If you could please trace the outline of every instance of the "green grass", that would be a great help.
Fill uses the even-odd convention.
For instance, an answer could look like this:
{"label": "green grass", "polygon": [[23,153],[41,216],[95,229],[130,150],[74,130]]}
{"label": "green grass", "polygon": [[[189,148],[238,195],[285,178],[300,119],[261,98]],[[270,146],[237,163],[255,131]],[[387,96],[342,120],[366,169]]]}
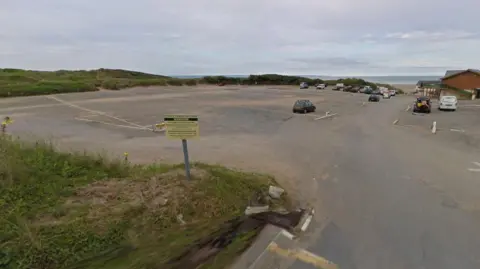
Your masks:
{"label": "green grass", "polygon": [[[194,164],[192,169],[193,181],[186,181],[181,165],[161,165],[139,166],[120,161],[108,160],[101,156],[57,152],[48,144],[27,144],[4,138],[0,138],[0,268],[21,269],[49,268],[126,269],[168,268],[165,262],[181,253],[188,245],[219,228],[223,222],[242,214],[249,199],[256,192],[261,189],[265,190],[274,180],[268,176],[241,172],[214,165]],[[248,234],[240,237],[223,252],[203,268],[217,269],[223,268],[249,244],[254,235]],[[180,213],[186,225],[180,224],[177,218]]]}
{"label": "green grass", "polygon": [[347,85],[353,85],[364,86],[369,85],[376,90],[377,84],[356,78],[349,78],[325,81],[320,79],[315,79],[304,77],[273,74],[252,75],[240,78],[236,77],[214,76],[207,76],[195,79],[182,79],[133,71],[116,69],[81,70],[73,71],[64,70],[54,71],[39,71],[16,69],[0,69],[0,98],[7,97],[42,95],[61,93],[83,92],[96,91],[100,89],[117,90],[126,88],[150,86],[193,86],[199,84],[216,84],[239,85],[294,85],[298,86],[301,82],[306,82],[312,85],[323,83],[327,83],[332,86],[338,83],[343,83]]}

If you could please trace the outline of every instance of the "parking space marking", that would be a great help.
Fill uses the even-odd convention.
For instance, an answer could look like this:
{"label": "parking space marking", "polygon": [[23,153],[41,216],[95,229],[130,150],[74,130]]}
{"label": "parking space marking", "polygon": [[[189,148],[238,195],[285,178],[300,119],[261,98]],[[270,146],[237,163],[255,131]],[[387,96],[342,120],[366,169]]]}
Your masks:
{"label": "parking space marking", "polygon": [[472,162],[473,164],[479,167],[479,168],[469,168],[468,170],[472,172],[480,172],[480,166],[480,162]]}
{"label": "parking space marking", "polygon": [[283,249],[278,246],[274,241],[268,247],[269,251],[281,256],[288,258],[298,259],[303,262],[308,263],[319,269],[340,269],[337,265],[330,261],[324,258],[303,249]]}

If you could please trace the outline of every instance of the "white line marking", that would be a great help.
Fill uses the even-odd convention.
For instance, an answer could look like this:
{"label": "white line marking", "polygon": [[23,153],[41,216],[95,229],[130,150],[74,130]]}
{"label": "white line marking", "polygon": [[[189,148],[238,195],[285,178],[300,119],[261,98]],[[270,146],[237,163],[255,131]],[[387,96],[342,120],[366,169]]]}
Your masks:
{"label": "white line marking", "polygon": [[101,121],[92,120],[88,119],[80,118],[75,118],[76,120],[90,122],[94,122],[117,127],[128,128],[132,129],[145,130],[152,131],[152,129],[151,128],[139,127],[127,125],[123,125],[117,124]]}
{"label": "white line marking", "polygon": [[106,114],[105,112],[88,109],[71,103],[60,99],[56,97],[52,96],[48,96],[46,97],[57,101],[67,106],[95,114],[100,115],[102,115],[128,124],[131,125],[141,128],[143,128],[142,126],[117,117]]}
{"label": "white line marking", "polygon": [[[480,172],[480,168],[469,168],[468,171],[475,172]],[[480,167],[480,162],[472,162],[473,164]]]}
{"label": "white line marking", "polygon": [[396,119],[393,123],[393,125],[396,125],[399,121],[399,119]]}
{"label": "white line marking", "polygon": [[330,114],[320,117],[314,119],[314,120],[318,120],[330,117],[334,117],[333,116],[337,115],[337,113],[333,114]]}
{"label": "white line marking", "polygon": [[305,232],[310,224],[312,220],[313,216],[312,214],[308,216],[301,228],[302,231]]}
{"label": "white line marking", "polygon": [[465,132],[465,130],[461,129],[450,129],[450,131],[457,132]]}
{"label": "white line marking", "polygon": [[281,231],[282,235],[283,235],[291,240],[293,240],[296,236],[287,231],[283,229],[282,228],[282,233]]}

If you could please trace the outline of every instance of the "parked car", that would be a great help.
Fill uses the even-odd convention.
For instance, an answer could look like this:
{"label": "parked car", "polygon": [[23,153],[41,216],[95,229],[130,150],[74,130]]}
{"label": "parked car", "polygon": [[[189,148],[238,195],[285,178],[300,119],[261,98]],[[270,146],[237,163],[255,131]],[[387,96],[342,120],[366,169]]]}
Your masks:
{"label": "parked car", "polygon": [[353,87],[354,86],[346,85],[348,86],[344,86],[342,90],[342,91],[346,92],[350,92],[350,91]]}
{"label": "parked car", "polygon": [[392,96],[396,96],[396,90],[390,90],[390,95]]}
{"label": "parked car", "polygon": [[316,106],[309,100],[297,100],[294,104],[292,109],[293,113],[302,113],[315,112],[316,108]]}
{"label": "parked car", "polygon": [[316,89],[326,89],[326,84],[318,84],[316,87]]}
{"label": "parked car", "polygon": [[457,105],[458,101],[456,97],[457,96],[442,96],[439,101],[439,105],[438,109],[441,110],[451,110],[455,111],[457,109]]}
{"label": "parked car", "polygon": [[369,102],[379,102],[380,100],[380,99],[379,95],[373,94],[371,94],[368,99]]}
{"label": "parked car", "polygon": [[369,87],[365,87],[363,93],[368,94],[373,94],[373,89]]}
{"label": "parked car", "polygon": [[415,113],[430,113],[431,111],[431,105],[430,98],[425,96],[422,96],[417,98],[414,104],[413,111]]}
{"label": "parked car", "polygon": [[308,89],[309,87],[308,83],[304,82],[301,82],[300,85],[300,89]]}
{"label": "parked car", "polygon": [[383,95],[383,99],[390,99],[390,93],[388,92],[384,92]]}
{"label": "parked car", "polygon": [[334,91],[338,91],[342,90],[343,87],[335,86],[331,89]]}
{"label": "parked car", "polygon": [[382,95],[383,96],[382,92],[379,90],[374,90],[374,92],[373,90],[371,94],[378,95]]}

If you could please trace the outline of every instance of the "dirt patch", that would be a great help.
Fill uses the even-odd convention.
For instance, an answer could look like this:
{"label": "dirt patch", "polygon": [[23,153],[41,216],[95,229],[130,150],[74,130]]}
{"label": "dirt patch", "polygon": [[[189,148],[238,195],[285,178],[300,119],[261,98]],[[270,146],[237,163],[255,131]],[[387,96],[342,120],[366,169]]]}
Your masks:
{"label": "dirt patch", "polygon": [[76,215],[80,214],[84,214],[91,219],[99,219],[109,215],[109,219],[115,216],[122,217],[127,211],[137,208],[143,208],[151,212],[160,213],[181,207],[181,201],[187,198],[187,193],[193,190],[198,182],[211,176],[208,172],[197,168],[191,168],[192,181],[190,182],[185,180],[184,171],[180,169],[176,169],[162,174],[145,179],[111,179],[103,181],[95,182],[74,191],[74,195],[66,199],[65,203],[53,214],[44,216],[37,222],[37,225],[56,225],[62,222],[67,221]]}

